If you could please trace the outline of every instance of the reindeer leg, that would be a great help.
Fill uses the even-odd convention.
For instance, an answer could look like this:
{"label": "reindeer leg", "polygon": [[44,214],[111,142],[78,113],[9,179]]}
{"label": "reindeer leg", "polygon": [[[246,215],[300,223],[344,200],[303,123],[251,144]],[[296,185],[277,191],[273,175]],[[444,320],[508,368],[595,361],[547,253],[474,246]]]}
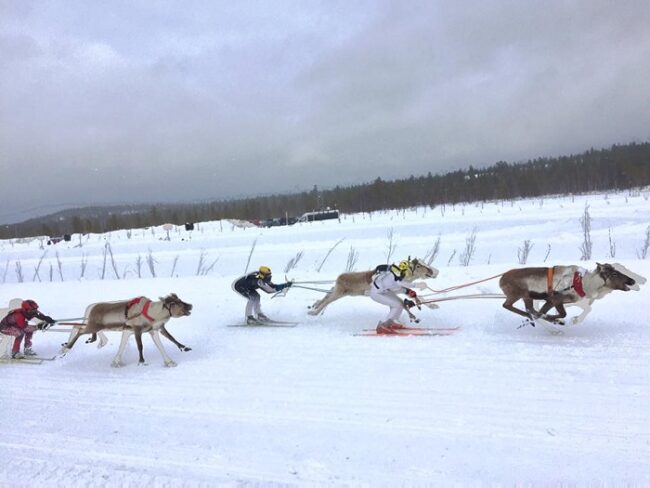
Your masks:
{"label": "reindeer leg", "polygon": [[147,364],[144,359],[143,354],[142,331],[141,327],[136,327],[134,331],[136,342],[138,348],[139,358],[139,365],[147,365]]}
{"label": "reindeer leg", "polygon": [[582,308],[582,313],[578,316],[577,316],[572,319],[572,323],[575,325],[581,323],[592,309],[591,304],[593,301],[587,299],[583,299],[569,305],[576,306]]}
{"label": "reindeer leg", "polygon": [[537,311],[534,307],[534,301],[531,297],[527,297],[523,299],[525,306],[530,318],[534,319],[540,316],[540,312]]}
{"label": "reindeer leg", "polygon": [[166,367],[176,367],[177,363],[172,360],[168,355],[165,350],[159,336],[158,330],[151,330],[150,333],[155,344],[163,357],[164,361]]}
{"label": "reindeer leg", "polygon": [[101,331],[99,331],[98,334],[99,339],[99,343],[97,347],[98,349],[104,347],[108,342],[108,340],[105,334]]}
{"label": "reindeer leg", "polygon": [[328,305],[345,295],[335,288],[327,293],[325,297],[314,304],[308,312],[309,315],[317,315],[321,314]]}
{"label": "reindeer leg", "polygon": [[[173,343],[183,352],[191,351],[191,348],[184,345],[177,341],[166,329],[163,324],[160,329],[160,333],[169,340]],[[155,338],[154,341],[155,343]]]}
{"label": "reindeer leg", "polygon": [[530,313],[524,311],[518,308],[514,307],[514,303],[518,301],[520,297],[512,298],[508,297],[504,303],[502,304],[503,308],[529,319],[532,318]]}
{"label": "reindeer leg", "polygon": [[125,365],[122,361],[122,356],[127,345],[130,335],[134,333],[132,329],[125,329],[123,332],[118,352],[114,358],[111,367],[121,367]]}
{"label": "reindeer leg", "polygon": [[61,356],[65,356],[72,348],[76,342],[82,334],[82,327],[75,327],[71,333],[68,342],[64,343],[61,352]]}

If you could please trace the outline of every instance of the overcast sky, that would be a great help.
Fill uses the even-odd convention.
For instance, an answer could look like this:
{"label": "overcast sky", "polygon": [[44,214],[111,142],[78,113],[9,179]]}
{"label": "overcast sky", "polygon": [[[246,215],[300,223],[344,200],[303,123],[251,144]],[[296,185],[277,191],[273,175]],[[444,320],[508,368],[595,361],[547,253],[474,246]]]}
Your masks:
{"label": "overcast sky", "polygon": [[13,221],[75,205],[195,201],[327,187],[469,167],[570,153],[622,143],[650,140],[650,4],[648,0],[440,1],[235,1],[189,0],[178,1],[0,0],[0,222]]}

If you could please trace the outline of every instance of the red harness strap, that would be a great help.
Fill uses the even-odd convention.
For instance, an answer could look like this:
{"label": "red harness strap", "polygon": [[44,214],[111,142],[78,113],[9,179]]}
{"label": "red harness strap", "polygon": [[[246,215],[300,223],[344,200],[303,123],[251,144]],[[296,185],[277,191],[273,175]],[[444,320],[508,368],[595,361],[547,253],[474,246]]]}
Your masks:
{"label": "red harness strap", "polygon": [[580,297],[585,297],[586,293],[584,291],[582,279],[582,275],[577,271],[576,270],[573,277],[572,286],[576,292]]}
{"label": "red harness strap", "polygon": [[[132,319],[137,317],[142,314],[147,320],[151,322],[155,322],[155,319],[148,314],[149,308],[152,302],[152,301],[143,297],[138,297],[129,301],[125,312],[127,319]],[[131,317],[128,316],[128,311],[135,305],[139,304],[143,299],[146,300],[144,304],[142,312]]]}

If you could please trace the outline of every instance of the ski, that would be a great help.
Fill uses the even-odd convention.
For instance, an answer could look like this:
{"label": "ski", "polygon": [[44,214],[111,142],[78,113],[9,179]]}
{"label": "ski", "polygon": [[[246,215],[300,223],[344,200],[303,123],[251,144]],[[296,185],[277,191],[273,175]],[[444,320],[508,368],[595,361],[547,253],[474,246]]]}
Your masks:
{"label": "ski", "polygon": [[24,358],[20,359],[6,358],[0,358],[0,364],[27,364],[38,365],[43,363],[43,359],[37,358]]}
{"label": "ski", "polygon": [[288,321],[283,321],[268,319],[270,320],[267,320],[259,321],[263,324],[270,324],[289,325],[296,325],[300,322]]}
{"label": "ski", "polygon": [[365,330],[353,335],[356,336],[386,337],[399,336],[448,336],[453,334],[456,329],[450,330],[417,329],[419,330],[411,329],[412,330],[404,329],[397,329],[389,333],[377,333],[376,330]]}
{"label": "ski", "polygon": [[[460,329],[460,326],[454,327],[450,327],[446,328],[442,327],[418,327],[404,326],[404,327],[396,330],[409,331],[423,331],[436,332],[440,331],[441,332],[456,331]],[[377,329],[362,329],[362,332],[375,331]]]}
{"label": "ski", "polygon": [[299,324],[288,322],[284,323],[276,322],[264,322],[266,323],[248,324],[228,324],[227,327],[231,327],[254,328],[267,328],[271,327],[288,328],[292,328],[297,326]]}

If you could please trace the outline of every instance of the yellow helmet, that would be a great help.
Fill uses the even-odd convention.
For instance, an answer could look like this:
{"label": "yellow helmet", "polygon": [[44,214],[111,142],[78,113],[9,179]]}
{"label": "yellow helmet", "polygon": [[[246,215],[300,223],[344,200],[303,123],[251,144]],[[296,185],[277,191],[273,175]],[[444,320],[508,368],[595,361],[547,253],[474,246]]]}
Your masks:
{"label": "yellow helmet", "polygon": [[270,268],[266,266],[260,266],[258,272],[261,277],[263,277],[270,276],[272,273]]}
{"label": "yellow helmet", "polygon": [[411,262],[408,260],[402,260],[397,266],[400,271],[402,277],[407,277],[411,276],[413,271],[412,269]]}

